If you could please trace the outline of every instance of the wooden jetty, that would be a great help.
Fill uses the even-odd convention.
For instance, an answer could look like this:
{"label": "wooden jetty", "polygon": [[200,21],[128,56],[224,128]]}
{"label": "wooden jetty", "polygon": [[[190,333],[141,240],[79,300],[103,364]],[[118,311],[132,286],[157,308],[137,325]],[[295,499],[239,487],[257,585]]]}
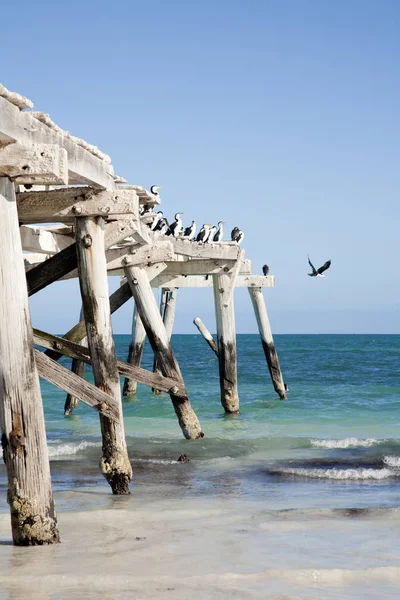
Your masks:
{"label": "wooden jetty", "polygon": [[[65,414],[70,414],[80,400],[99,412],[102,441],[101,469],[114,494],[128,494],[132,471],[125,440],[120,378],[124,378],[123,395],[135,394],[137,382],[149,386],[155,391],[168,393],[184,436],[192,441],[205,436],[191,403],[170,342],[178,288],[214,288],[217,335],[216,343],[199,318],[195,323],[217,356],[219,366],[221,403],[227,413],[238,413],[239,405],[236,359],[236,337],[233,299],[235,287],[247,287],[251,297],[267,362],[275,389],[282,400],[287,397],[272,336],[262,290],[274,286],[274,276],[252,275],[250,261],[244,258],[244,252],[236,242],[200,243],[153,232],[148,226],[160,201],[159,196],[140,186],[130,185],[115,174],[109,158],[97,148],[61,129],[44,113],[34,111],[32,102],[0,85],[0,221],[3,227],[0,242],[1,305],[0,318],[0,420],[3,455],[8,475],[8,501],[10,505],[13,541],[17,545],[39,545],[59,542],[59,534],[53,499],[39,376],[68,393]],[[28,298],[57,280],[79,278],[82,308],[78,323],[61,338],[32,328]],[[112,333],[111,314],[132,297],[135,304],[128,362],[117,361]],[[146,335],[154,353],[154,373],[139,367]],[[109,296],[108,275],[121,277],[121,286]],[[92,364],[94,385],[84,379],[85,364]],[[71,371],[58,363],[62,355],[73,358]],[[162,288],[162,302],[159,310],[153,288]]]}

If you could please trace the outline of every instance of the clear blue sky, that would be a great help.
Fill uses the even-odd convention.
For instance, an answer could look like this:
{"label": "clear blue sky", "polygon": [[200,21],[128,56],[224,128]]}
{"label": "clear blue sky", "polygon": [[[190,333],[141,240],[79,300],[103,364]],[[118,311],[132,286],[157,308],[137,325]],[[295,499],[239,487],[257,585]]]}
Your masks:
{"label": "clear blue sky", "polygon": [[[139,185],[161,184],[163,207],[167,215],[183,209],[186,221],[215,222],[221,219],[244,229],[246,257],[252,259],[254,273],[267,261],[276,277],[276,288],[266,293],[273,329],[276,333],[317,332],[400,332],[399,209],[400,3],[395,0],[243,0],[190,2],[71,0],[65,3],[41,2],[6,3],[2,6],[1,81],[10,89],[23,93],[62,127],[96,145],[111,156],[116,173]],[[76,283],[61,283],[38,294],[31,302],[34,325],[61,332],[75,323],[80,309]],[[175,331],[193,333],[192,318],[200,315],[214,331],[212,291],[180,291]],[[237,332],[257,331],[247,293],[239,289],[236,298]],[[324,281],[308,278],[307,252],[318,265],[331,257],[333,265]],[[129,331],[131,306],[114,316],[115,332]]]}

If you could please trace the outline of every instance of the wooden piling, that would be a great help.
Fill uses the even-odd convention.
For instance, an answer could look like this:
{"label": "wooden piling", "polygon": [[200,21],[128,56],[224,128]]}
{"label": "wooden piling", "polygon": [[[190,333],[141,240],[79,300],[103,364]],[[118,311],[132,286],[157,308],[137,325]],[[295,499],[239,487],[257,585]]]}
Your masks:
{"label": "wooden piling", "polygon": [[[80,398],[68,393],[66,399],[64,407],[64,413],[66,416],[71,415],[73,411],[79,404]],[[84,362],[74,358],[72,360],[71,371],[75,374],[83,378],[84,378],[86,366]],[[81,308],[80,315],[80,321],[84,320],[83,308]],[[86,345],[87,341],[86,336],[82,341],[82,345]]]}
{"label": "wooden piling", "polygon": [[[146,334],[135,304],[132,321],[132,335],[128,353],[128,357],[127,361],[130,365],[139,367],[141,363]],[[129,396],[135,394],[137,389],[137,380],[127,377],[124,379],[123,396]]]}
{"label": "wooden piling", "polygon": [[108,289],[107,270],[104,246],[104,220],[100,217],[79,217],[75,219],[76,229],[76,242],[79,278],[86,328],[88,343],[90,350],[94,380],[96,385],[119,402],[120,416],[119,423],[112,422],[101,415],[100,420],[103,441],[101,467],[102,473],[110,485],[114,494],[122,495],[129,494],[129,482],[132,475],[132,471],[128,456],[124,431],[120,385],[114,343],[112,333],[111,315]]}
{"label": "wooden piling", "polygon": [[275,347],[269,320],[263,293],[261,288],[248,288],[249,293],[251,298],[256,318],[264,352],[274,388],[282,400],[287,398],[285,386],[283,379],[278,357]]}
{"label": "wooden piling", "polygon": [[51,486],[50,472],[43,409],[38,376],[34,356],[34,347],[22,250],[19,232],[17,207],[13,182],[5,178],[0,178],[0,221],[1,225],[0,246],[0,300],[1,304],[0,319],[0,418],[2,450],[8,476],[8,501],[10,506],[13,543],[20,546],[52,544],[60,541]]}
{"label": "wooden piling", "polygon": [[[177,289],[169,290],[162,287],[162,291],[160,303],[160,311],[167,334],[169,341],[171,340],[172,333],[174,320],[175,316],[175,310],[177,295]],[[156,357],[154,357],[153,370],[154,373],[161,374],[161,371],[158,365]],[[157,394],[161,393],[161,391],[153,387],[153,393]]]}
{"label": "wooden piling", "polygon": [[216,355],[218,357],[219,355],[217,343],[214,340],[211,333],[209,331],[205,325],[199,317],[198,317],[193,320],[194,324],[197,328],[207,343]]}
{"label": "wooden piling", "polygon": [[[140,267],[129,266],[128,260],[125,267],[125,274],[128,280],[140,316],[151,346],[156,357],[161,371],[164,376],[173,378],[182,381],[182,377],[179,366],[174,354],[153,293],[145,270]],[[204,437],[200,424],[187,396],[179,399],[174,393],[174,387],[170,391],[170,396],[180,425],[184,435],[187,439],[195,439]]]}
{"label": "wooden piling", "polygon": [[222,405],[227,413],[237,413],[239,410],[239,399],[237,381],[237,364],[236,341],[233,290],[233,282],[231,276],[227,273],[213,275],[213,282],[216,318],[219,362],[221,401]]}

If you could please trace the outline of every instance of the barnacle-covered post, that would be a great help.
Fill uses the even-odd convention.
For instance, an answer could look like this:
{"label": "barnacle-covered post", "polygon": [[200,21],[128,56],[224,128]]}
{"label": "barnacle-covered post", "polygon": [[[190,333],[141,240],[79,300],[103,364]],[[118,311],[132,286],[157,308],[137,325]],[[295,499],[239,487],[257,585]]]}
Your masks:
{"label": "barnacle-covered post", "polygon": [[0,221],[1,225],[0,246],[0,407],[1,442],[8,476],[8,498],[11,514],[11,525],[14,544],[22,546],[59,543],[59,535],[53,499],[42,401],[34,354],[34,347],[21,242],[19,231],[17,208],[13,182],[6,178],[0,178]]}
{"label": "barnacle-covered post", "polygon": [[109,298],[106,260],[104,248],[104,221],[102,217],[79,217],[75,219],[76,229],[76,244],[78,264],[79,279],[89,347],[95,384],[100,388],[118,401],[120,410],[120,418],[118,423],[111,421],[100,414],[100,420],[102,436],[102,451],[101,468],[104,476],[110,485],[114,494],[122,495],[129,494],[129,484],[132,474],[125,438],[119,377],[115,349],[112,332],[111,315]]}

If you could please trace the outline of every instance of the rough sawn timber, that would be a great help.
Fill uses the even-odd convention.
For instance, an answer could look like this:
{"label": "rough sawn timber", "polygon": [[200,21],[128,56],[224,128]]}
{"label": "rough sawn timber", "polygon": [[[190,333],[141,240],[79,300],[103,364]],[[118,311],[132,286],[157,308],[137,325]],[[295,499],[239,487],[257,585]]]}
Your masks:
{"label": "rough sawn timber", "polygon": [[[168,393],[173,387],[177,396],[185,397],[187,394],[184,384],[180,381],[155,374],[142,368],[133,366],[127,363],[117,360],[117,367],[120,375],[134,378],[141,384],[152,387],[155,386]],[[33,329],[34,340],[36,344],[48,349],[56,349],[61,352],[61,356],[68,356],[90,364],[91,360],[89,349],[84,346],[36,329]]]}
{"label": "rough sawn timber", "polygon": [[[142,357],[144,348],[146,333],[135,304],[132,320],[132,326],[131,341],[129,346],[127,362],[132,366],[136,367],[140,367]],[[126,377],[124,382],[123,391],[123,396],[127,396],[135,394],[137,390],[137,378]],[[124,284],[129,286],[128,283]]]}
{"label": "rough sawn timber", "polygon": [[[78,406],[80,398],[72,393],[68,393],[65,401],[64,408],[64,413],[66,416],[70,415],[77,406]],[[85,376],[86,364],[82,361],[76,358],[72,358],[71,372],[82,378]],[[80,321],[83,320],[84,322],[84,317],[83,306],[80,312]],[[87,345],[87,338],[85,337],[82,341],[82,345]]]}
{"label": "rough sawn timber", "polygon": [[[145,269],[138,267],[125,267],[125,272],[141,319],[149,341],[159,365],[160,370],[165,377],[169,377],[183,382],[179,366],[174,354],[151,288]],[[187,439],[195,439],[204,437],[200,424],[187,396],[183,398],[177,396],[172,388],[170,395],[182,432]]]}
{"label": "rough sawn timber", "polygon": [[[69,188],[60,188],[51,190],[22,192],[17,194],[18,214],[20,223],[61,222],[73,221],[76,216],[102,216],[106,218],[117,215],[131,215],[138,220],[138,199],[134,191],[128,190],[101,190],[88,187],[71,187]],[[1,160],[1,152],[7,152],[8,148],[0,152],[0,162]]]}
{"label": "rough sawn timber", "polygon": [[0,97],[0,146],[16,142],[24,146],[28,146],[35,143],[54,144],[66,150],[68,155],[68,184],[86,184],[107,189],[112,189],[116,187],[113,168],[108,163],[76,143],[75,141],[34,117],[30,112],[24,112],[3,97]]}
{"label": "rough sawn timber", "polygon": [[73,395],[78,395],[81,400],[101,413],[103,417],[115,421],[120,421],[119,406],[115,399],[100,389],[50,358],[35,348],[35,357],[38,370],[40,376],[54,385],[67,392]]}
{"label": "rough sawn timber", "polygon": [[26,147],[16,144],[11,144],[2,149],[0,147],[0,176],[6,176],[13,179],[16,182],[24,184],[62,184],[64,185],[68,183],[67,156],[67,152],[62,148],[57,145],[43,144],[33,144]]}
{"label": "rough sawn timber", "polygon": [[8,502],[10,506],[12,535],[14,544],[21,546],[51,544],[60,542],[52,492],[43,408],[38,375],[34,355],[34,347],[21,243],[18,228],[18,216],[13,182],[3,177],[0,181],[0,282],[0,421],[3,456],[8,476]]}
{"label": "rough sawn timber", "polygon": [[[174,320],[175,316],[175,311],[177,295],[177,289],[170,290],[166,290],[162,289],[162,292],[160,304],[160,312],[165,328],[169,341],[171,340],[172,333]],[[154,357],[153,369],[154,373],[161,373],[156,358]],[[160,393],[161,389],[153,388],[153,393]]]}
{"label": "rough sawn timber", "polygon": [[[28,271],[26,275],[29,295],[33,295],[43,289],[50,284],[66,275],[77,267],[76,242]],[[106,250],[122,239],[128,236],[132,230],[136,228],[136,224],[135,220],[128,217],[114,221],[107,222],[105,226],[104,242],[104,246]]]}
{"label": "rough sawn timber", "polygon": [[119,377],[112,330],[104,241],[104,220],[100,217],[80,217],[75,220],[76,228],[76,246],[81,294],[86,326],[86,331],[90,352],[95,385],[116,399],[119,410],[119,423],[112,422],[100,414],[100,422],[103,442],[102,448],[101,471],[111,487],[113,494],[122,495],[129,494],[129,482],[132,476],[132,471],[128,455],[125,438]]}
{"label": "rough sawn timber", "polygon": [[218,354],[219,356],[218,346],[214,340],[211,333],[209,331],[205,325],[199,317],[196,317],[193,321],[193,322],[199,331],[202,336],[213,351],[218,358]]}

